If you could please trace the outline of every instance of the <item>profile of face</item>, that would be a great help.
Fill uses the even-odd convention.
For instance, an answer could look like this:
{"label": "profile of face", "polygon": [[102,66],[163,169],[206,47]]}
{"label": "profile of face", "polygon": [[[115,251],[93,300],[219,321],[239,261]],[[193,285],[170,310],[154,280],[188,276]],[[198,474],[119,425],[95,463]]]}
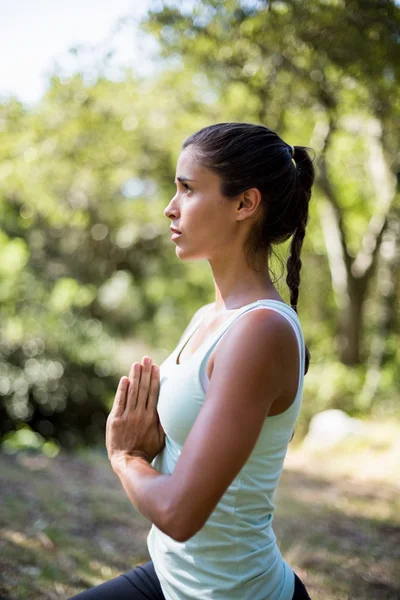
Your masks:
{"label": "profile of face", "polygon": [[209,169],[201,165],[193,146],[189,146],[181,152],[177,164],[175,183],[177,187],[176,193],[164,211],[164,215],[171,220],[171,226],[182,232],[172,243],[176,243],[176,254],[182,259],[204,259],[211,260],[231,251],[232,245],[238,243],[238,214],[237,207],[240,203],[221,195],[221,180],[219,176]]}

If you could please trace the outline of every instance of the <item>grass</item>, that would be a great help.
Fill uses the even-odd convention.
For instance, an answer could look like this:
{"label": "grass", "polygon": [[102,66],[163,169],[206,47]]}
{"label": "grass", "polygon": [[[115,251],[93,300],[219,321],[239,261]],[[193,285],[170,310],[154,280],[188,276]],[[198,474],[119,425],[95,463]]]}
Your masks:
{"label": "grass", "polygon": [[[24,452],[11,455],[0,454],[1,483],[0,540],[0,599],[66,599],[83,590],[103,582],[150,559],[145,545],[150,523],[133,508],[110,467],[104,451],[94,450],[73,455],[62,452],[55,458]],[[400,598],[400,501],[398,476],[400,427],[375,424],[369,434],[370,443],[348,441],[338,448],[317,452],[291,446],[276,499],[277,508],[274,527],[284,557],[304,581],[313,600],[394,600]]]}

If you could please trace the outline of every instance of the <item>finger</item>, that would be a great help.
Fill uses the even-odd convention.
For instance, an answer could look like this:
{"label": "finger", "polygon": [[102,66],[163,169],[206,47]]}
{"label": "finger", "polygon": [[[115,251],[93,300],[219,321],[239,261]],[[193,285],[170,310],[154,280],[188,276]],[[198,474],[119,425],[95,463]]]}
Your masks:
{"label": "finger", "polygon": [[152,368],[150,387],[147,405],[147,410],[155,410],[157,406],[160,386],[160,380],[159,367],[153,363]]}
{"label": "finger", "polygon": [[128,378],[124,376],[120,379],[113,405],[111,412],[114,417],[121,416],[125,409],[127,393],[129,382]]}
{"label": "finger", "polygon": [[130,383],[127,395],[126,406],[126,410],[134,410],[136,406],[141,374],[141,364],[136,362],[131,366],[129,379]]}
{"label": "finger", "polygon": [[135,369],[137,369],[136,373],[139,373],[140,375],[141,364],[137,362],[136,362],[131,365],[131,366],[129,374],[129,379],[132,383],[135,375]]}
{"label": "finger", "polygon": [[151,376],[151,367],[152,361],[150,357],[144,356],[142,363],[141,374],[139,388],[137,399],[136,408],[140,407],[144,409],[146,408],[149,392]]}

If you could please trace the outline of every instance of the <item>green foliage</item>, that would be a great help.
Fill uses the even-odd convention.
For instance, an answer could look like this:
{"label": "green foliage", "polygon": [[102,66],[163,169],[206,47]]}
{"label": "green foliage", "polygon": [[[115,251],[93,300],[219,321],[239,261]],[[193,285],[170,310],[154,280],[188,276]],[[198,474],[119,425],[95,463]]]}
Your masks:
{"label": "green foliage", "polygon": [[[379,121],[383,151],[394,174],[398,171],[399,107],[398,82],[398,44],[399,8],[392,2],[374,4],[313,1],[254,3],[232,0],[228,2],[168,3],[149,12],[142,27],[160,43],[159,69],[154,76],[140,78],[128,70],[123,81],[113,82],[100,75],[94,84],[87,84],[80,73],[66,81],[54,75],[39,107],[28,111],[14,98],[0,106],[0,402],[1,433],[6,436],[14,431],[25,440],[18,427],[28,425],[33,433],[66,446],[103,441],[105,421],[119,378],[139,356],[121,351],[137,340],[161,356],[168,355],[196,309],[213,298],[212,276],[206,263],[183,264],[176,257],[169,236],[169,223],[163,212],[174,192],[175,165],[184,137],[208,123],[231,120],[261,122],[277,130],[291,144],[314,144],[317,128],[334,122],[332,141],[327,153],[328,175],[339,202],[351,256],[357,253],[380,196],[371,174],[371,121]],[[371,275],[365,306],[366,320],[361,338],[363,363],[351,369],[341,364],[337,348],[339,315],[319,212],[326,193],[317,185],[310,207],[310,220],[303,250],[299,310],[312,360],[308,381],[306,420],[318,407],[339,406],[352,412],[363,409],[357,398],[366,370],[365,362],[377,325],[377,316],[382,294],[377,287],[379,273]],[[393,399],[398,388],[399,318],[392,319],[383,362],[380,389]],[[284,244],[272,266],[280,293],[287,298],[283,267],[289,246]],[[398,299],[399,277],[393,283]]]}
{"label": "green foliage", "polygon": [[20,451],[36,451],[50,458],[56,457],[59,452],[60,446],[56,440],[48,440],[46,441],[44,437],[38,433],[33,431],[28,425],[20,425],[17,430],[6,434],[2,442],[2,448],[5,453],[10,454],[14,454]]}
{"label": "green foliage", "polygon": [[[160,81],[141,83],[142,89],[148,88],[146,101],[137,91],[140,85],[129,76],[125,82],[115,83],[101,79],[88,87],[78,74],[67,83],[53,76],[50,88],[41,105],[27,114],[15,100],[0,107],[2,150],[3,154],[0,173],[0,247],[3,259],[0,269],[1,291],[0,320],[0,384],[2,433],[10,432],[20,423],[28,422],[41,436],[58,438],[64,446],[103,441],[105,419],[114,395],[122,367],[118,346],[135,337],[146,339],[148,344],[166,346],[173,335],[177,337],[206,293],[198,283],[192,298],[187,303],[185,287],[170,285],[171,277],[184,282],[186,266],[181,266],[173,255],[168,226],[163,210],[173,189],[175,162],[182,136],[178,134],[174,150],[166,124],[172,116],[171,99],[157,93]],[[154,115],[147,115],[148,99],[154,95],[160,98],[160,107],[154,106]],[[186,305],[172,330],[171,320],[186,301]],[[132,354],[131,362],[142,358]]]}

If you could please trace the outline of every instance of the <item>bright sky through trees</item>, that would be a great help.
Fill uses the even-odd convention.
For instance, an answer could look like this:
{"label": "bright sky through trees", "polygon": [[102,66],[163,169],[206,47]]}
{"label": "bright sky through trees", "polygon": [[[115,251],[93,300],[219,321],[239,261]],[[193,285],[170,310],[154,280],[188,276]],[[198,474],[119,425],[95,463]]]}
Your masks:
{"label": "bright sky through trees", "polygon": [[[107,45],[107,41],[115,30],[119,19],[126,16],[137,19],[145,12],[148,6],[148,0],[112,0],[70,0],[63,2],[48,0],[13,0],[0,0],[0,52],[2,59],[0,63],[0,100],[5,100],[10,95],[15,95],[28,105],[37,102],[46,90],[48,78],[54,72],[56,64],[66,74],[82,69],[82,65],[92,66],[94,56],[99,60],[111,46]],[[112,43],[115,53],[110,63],[114,68],[114,77],[116,74],[116,66],[121,65],[138,68],[144,61],[138,59],[141,44],[132,21],[128,25],[122,26],[118,34],[113,38]],[[99,47],[95,54],[89,52],[79,57],[69,54],[67,49],[79,45]]]}

